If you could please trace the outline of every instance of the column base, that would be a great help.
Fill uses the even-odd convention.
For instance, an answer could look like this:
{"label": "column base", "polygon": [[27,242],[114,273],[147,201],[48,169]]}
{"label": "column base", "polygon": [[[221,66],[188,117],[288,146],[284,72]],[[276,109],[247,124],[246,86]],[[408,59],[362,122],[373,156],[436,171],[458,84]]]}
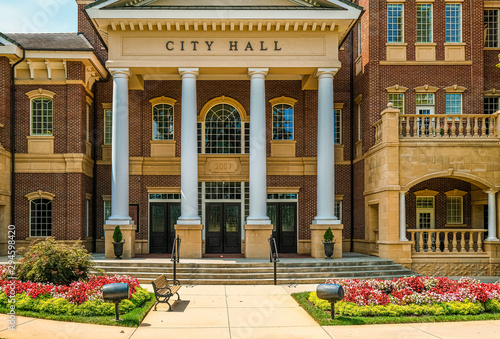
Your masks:
{"label": "column base", "polygon": [[176,224],[175,227],[176,234],[180,237],[181,241],[180,250],[180,259],[201,259],[203,252],[203,244],[202,237],[203,225],[199,224],[186,225],[184,224]]}
{"label": "column base", "polygon": [[268,239],[272,236],[273,224],[263,224],[259,225],[251,224],[244,225],[245,233],[245,249],[244,253],[246,258],[264,259],[268,259],[270,250]]}
{"label": "column base", "polygon": [[331,224],[327,225],[323,224],[314,224],[314,223],[310,225],[311,235],[311,256],[320,259],[324,259],[325,257],[324,247],[322,242],[324,238],[324,234],[327,229],[331,228],[335,241],[333,258],[342,258],[342,236],[343,224]]}
{"label": "column base", "polygon": [[412,243],[408,241],[378,241],[378,256],[381,258],[393,260],[395,263],[400,264],[406,267],[412,263],[412,256],[411,247]]}
{"label": "column base", "polygon": [[104,225],[105,237],[105,259],[113,259],[117,256],[114,255],[113,236],[114,230],[116,226],[119,226],[123,236],[123,240],[125,241],[123,248],[123,253],[121,257],[124,259],[129,259],[135,257],[135,240],[137,225],[109,225]]}

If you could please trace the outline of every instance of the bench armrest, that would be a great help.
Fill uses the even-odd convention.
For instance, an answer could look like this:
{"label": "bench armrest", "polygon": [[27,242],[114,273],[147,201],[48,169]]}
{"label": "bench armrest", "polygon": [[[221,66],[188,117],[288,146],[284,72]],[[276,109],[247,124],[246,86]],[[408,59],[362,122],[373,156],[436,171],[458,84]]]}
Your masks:
{"label": "bench armrest", "polygon": [[172,285],[181,285],[179,281],[180,280],[175,279],[177,280],[168,280],[168,283],[172,283]]}

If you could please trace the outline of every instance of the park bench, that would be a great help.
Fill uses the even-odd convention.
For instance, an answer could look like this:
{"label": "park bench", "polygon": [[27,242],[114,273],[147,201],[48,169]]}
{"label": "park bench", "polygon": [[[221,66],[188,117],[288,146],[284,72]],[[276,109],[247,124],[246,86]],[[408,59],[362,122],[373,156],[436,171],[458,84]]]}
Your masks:
{"label": "park bench", "polygon": [[170,297],[177,293],[178,299],[180,301],[180,296],[177,291],[181,288],[181,284],[178,280],[174,280],[168,281],[165,275],[161,275],[161,276],[154,280],[152,283],[156,299],[157,300],[154,309],[156,312],[158,303],[168,303],[170,312],[172,308],[169,302]]}

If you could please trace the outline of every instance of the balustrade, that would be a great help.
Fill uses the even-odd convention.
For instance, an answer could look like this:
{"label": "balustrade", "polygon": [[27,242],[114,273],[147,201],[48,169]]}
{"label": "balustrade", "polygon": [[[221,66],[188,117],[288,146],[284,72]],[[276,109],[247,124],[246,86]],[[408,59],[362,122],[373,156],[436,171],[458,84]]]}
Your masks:
{"label": "balustrade", "polygon": [[412,245],[412,253],[435,253],[439,254],[444,253],[465,253],[469,254],[476,253],[484,253],[483,248],[484,234],[487,230],[477,229],[416,229],[412,230],[408,230],[411,236],[410,240]]}

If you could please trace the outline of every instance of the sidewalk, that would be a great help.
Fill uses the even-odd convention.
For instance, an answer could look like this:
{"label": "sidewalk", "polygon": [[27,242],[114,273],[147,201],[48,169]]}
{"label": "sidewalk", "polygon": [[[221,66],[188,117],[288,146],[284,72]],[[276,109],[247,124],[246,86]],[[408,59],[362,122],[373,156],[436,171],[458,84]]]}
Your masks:
{"label": "sidewalk", "polygon": [[[173,312],[167,312],[168,305],[160,304],[157,311],[150,311],[139,328],[132,328],[61,322],[23,317],[17,317],[18,322],[17,331],[13,332],[7,329],[7,315],[0,315],[0,338],[104,338],[108,339],[121,338],[177,338],[232,339],[281,338],[286,339],[301,338],[327,339],[360,338],[448,338],[452,339],[469,338],[491,339],[500,337],[500,321],[492,321],[449,323],[347,326],[331,326],[321,327],[300,307],[290,295],[292,293],[315,290],[317,285],[283,285],[279,286],[259,285],[241,285],[221,286],[197,285],[199,286],[185,286],[180,290],[181,300],[174,303]],[[143,286],[151,290],[150,285]]]}

